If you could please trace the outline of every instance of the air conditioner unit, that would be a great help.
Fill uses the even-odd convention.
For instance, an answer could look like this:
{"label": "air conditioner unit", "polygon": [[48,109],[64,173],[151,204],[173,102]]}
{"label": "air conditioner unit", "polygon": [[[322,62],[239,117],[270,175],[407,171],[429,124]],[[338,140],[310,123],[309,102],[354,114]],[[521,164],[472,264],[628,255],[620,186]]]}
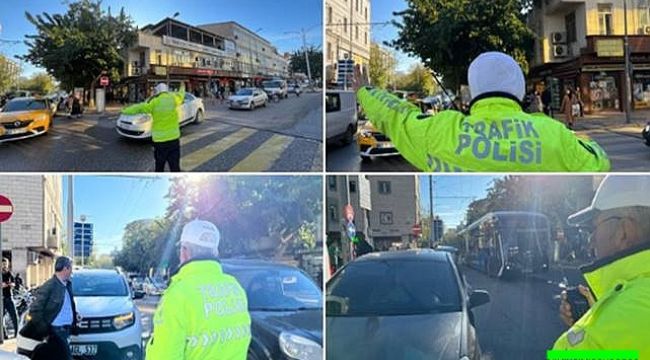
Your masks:
{"label": "air conditioner unit", "polygon": [[567,45],[554,45],[553,48],[553,56],[556,58],[561,58],[569,56],[569,50]]}
{"label": "air conditioner unit", "polygon": [[555,32],[551,34],[552,44],[566,44],[567,42],[567,33],[565,32]]}

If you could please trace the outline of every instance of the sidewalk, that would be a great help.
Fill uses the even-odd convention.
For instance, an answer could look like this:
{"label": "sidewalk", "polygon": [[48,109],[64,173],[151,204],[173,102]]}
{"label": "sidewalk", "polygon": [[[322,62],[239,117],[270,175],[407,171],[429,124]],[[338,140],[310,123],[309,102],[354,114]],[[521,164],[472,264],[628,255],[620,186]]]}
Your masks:
{"label": "sidewalk", "polygon": [[[606,112],[593,115],[585,115],[584,117],[576,119],[575,124],[575,129],[579,131],[590,130],[604,130],[635,137],[642,138],[641,133],[643,129],[650,120],[650,110],[639,110],[630,113],[630,124],[626,123],[625,114],[620,112]],[[560,121],[563,121],[564,115],[555,114],[555,118]]]}
{"label": "sidewalk", "polygon": [[17,348],[16,340],[15,338],[11,338],[11,339],[4,340],[4,343],[0,345],[0,350],[11,352],[15,352]]}

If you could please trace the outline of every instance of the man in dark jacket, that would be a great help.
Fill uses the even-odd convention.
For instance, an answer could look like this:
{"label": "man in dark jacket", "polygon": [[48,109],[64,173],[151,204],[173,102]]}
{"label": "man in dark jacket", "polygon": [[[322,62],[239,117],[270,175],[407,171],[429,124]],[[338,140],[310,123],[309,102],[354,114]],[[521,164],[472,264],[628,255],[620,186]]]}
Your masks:
{"label": "man in dark jacket", "polygon": [[[70,333],[76,333],[77,315],[70,279],[72,272],[72,262],[70,258],[64,257],[58,257],[55,263],[55,274],[38,289],[35,295],[35,299],[30,308],[28,322],[21,330],[21,335],[42,342],[47,336],[57,342],[68,344]],[[61,349],[63,353],[58,355],[55,359],[68,360],[73,360],[68,346]]]}
{"label": "man in dark jacket", "polygon": [[[10,261],[6,258],[2,258],[2,280],[3,304],[5,312],[9,313],[14,329],[17,329],[18,327],[17,315],[15,305],[13,301],[13,297],[12,290],[15,285],[15,280],[13,275],[10,270]],[[13,333],[17,335],[17,332]],[[5,328],[5,332],[7,331]]]}

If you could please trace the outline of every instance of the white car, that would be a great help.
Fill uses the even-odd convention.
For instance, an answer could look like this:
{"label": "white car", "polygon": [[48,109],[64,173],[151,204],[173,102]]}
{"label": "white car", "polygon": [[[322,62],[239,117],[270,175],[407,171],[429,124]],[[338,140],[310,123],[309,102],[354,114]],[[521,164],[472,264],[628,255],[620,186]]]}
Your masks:
{"label": "white car", "polygon": [[[116,129],[119,134],[125,137],[135,139],[147,139],[151,138],[152,122],[152,118],[150,114],[145,114],[129,115],[121,114],[117,120],[116,125]],[[186,91],[184,100],[181,106],[179,121],[181,127],[191,123],[200,124],[204,119],[205,109],[202,99],[196,97]],[[151,101],[152,97],[146,100]]]}
{"label": "white car", "polygon": [[30,360],[27,357],[13,353],[8,352],[0,350],[0,360]]}
{"label": "white car", "polygon": [[262,87],[264,91],[269,95],[267,96],[272,96],[277,95],[280,99],[284,99],[288,98],[287,81],[279,79],[275,79],[273,80],[262,81]]}
{"label": "white car", "polygon": [[352,91],[332,90],[326,91],[326,134],[328,143],[342,142],[345,144],[349,144],[353,142],[358,129],[358,118],[356,98],[356,94]]}
{"label": "white car", "polygon": [[237,93],[233,95],[228,98],[229,108],[232,109],[245,109],[252,110],[257,107],[261,106],[265,107],[268,101],[268,96],[263,90],[255,88],[241,88]]}
{"label": "white car", "polygon": [[[70,336],[70,347],[73,357],[90,358],[143,360],[142,339],[142,321],[140,313],[133,300],[133,296],[124,275],[115,270],[97,269],[76,270],[72,276],[73,292],[77,311],[81,319],[78,323],[79,335]],[[18,354],[29,356],[40,342],[18,335],[16,343]],[[21,321],[25,321],[30,315],[26,314]]]}

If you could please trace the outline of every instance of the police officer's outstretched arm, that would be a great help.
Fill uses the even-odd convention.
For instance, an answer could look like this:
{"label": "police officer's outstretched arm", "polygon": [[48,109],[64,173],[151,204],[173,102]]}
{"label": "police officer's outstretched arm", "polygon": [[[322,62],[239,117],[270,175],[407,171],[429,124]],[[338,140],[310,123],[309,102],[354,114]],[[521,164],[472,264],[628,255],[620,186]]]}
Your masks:
{"label": "police officer's outstretched arm", "polygon": [[153,112],[154,104],[154,100],[149,100],[151,101],[147,101],[129,106],[125,108],[122,110],[122,114],[127,115],[134,115],[148,113],[146,114],[150,114]]}
{"label": "police officer's outstretched arm", "polygon": [[153,333],[146,348],[146,360],[176,360],[185,359],[185,351],[187,340],[186,328],[181,319],[184,312],[184,308],[178,308],[178,305],[183,304],[182,299],[175,299],[176,294],[172,292],[166,292],[162,299],[154,316],[153,323]]}
{"label": "police officer's outstretched arm", "polygon": [[563,140],[563,149],[566,149],[563,153],[568,170],[572,172],[608,172],[611,168],[610,160],[605,152],[595,141],[578,137],[568,130]]}
{"label": "police officer's outstretched arm", "polygon": [[425,171],[430,171],[430,165],[428,161],[428,151],[433,151],[441,145],[444,135],[436,116],[425,117],[421,118],[422,114],[418,106],[404,101],[384,90],[361,87],[357,93],[357,99],[368,119],[375,128],[389,137],[402,156],[419,169]]}
{"label": "police officer's outstretched arm", "polygon": [[176,105],[176,106],[180,106],[183,102],[185,97],[186,88],[185,90],[185,83],[183,82],[182,81],[178,92],[176,93],[174,93],[174,98]]}

